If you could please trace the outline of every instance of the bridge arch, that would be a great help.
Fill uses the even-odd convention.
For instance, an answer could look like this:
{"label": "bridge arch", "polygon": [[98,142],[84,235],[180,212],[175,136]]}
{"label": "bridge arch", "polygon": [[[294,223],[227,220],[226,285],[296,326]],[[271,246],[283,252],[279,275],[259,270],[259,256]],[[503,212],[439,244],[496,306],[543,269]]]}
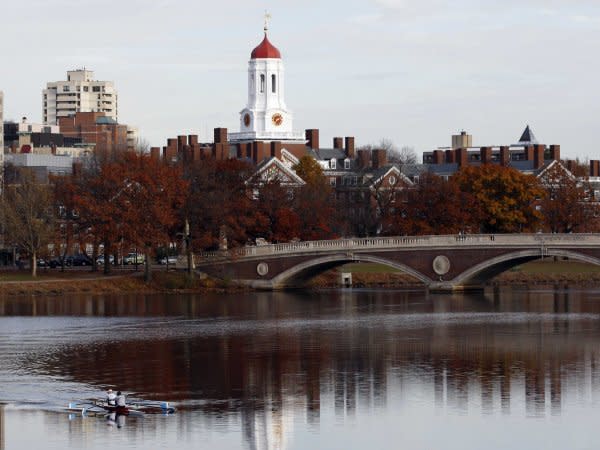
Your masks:
{"label": "bridge arch", "polygon": [[283,272],[275,277],[271,281],[271,287],[277,289],[289,287],[298,287],[304,284],[313,277],[330,269],[352,262],[368,262],[382,264],[399,270],[407,274],[412,276],[426,285],[430,284],[432,280],[428,277],[420,272],[406,265],[382,258],[366,254],[355,253],[351,255],[345,254],[335,254],[309,260],[301,263]]}
{"label": "bridge arch", "polygon": [[[481,286],[492,278],[514,267],[524,263],[543,258],[540,253],[540,249],[529,249],[510,253],[495,257],[478,264],[463,272],[452,280],[453,285],[465,287],[472,286]],[[555,249],[547,249],[543,257],[564,257],[575,260],[600,266],[600,259],[569,250]]]}

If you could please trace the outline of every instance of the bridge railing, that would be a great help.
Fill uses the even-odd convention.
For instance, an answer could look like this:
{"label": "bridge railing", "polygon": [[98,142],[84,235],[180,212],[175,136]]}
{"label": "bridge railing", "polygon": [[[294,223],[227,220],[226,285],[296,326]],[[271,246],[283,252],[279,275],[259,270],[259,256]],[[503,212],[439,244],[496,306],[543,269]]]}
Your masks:
{"label": "bridge railing", "polygon": [[600,246],[600,234],[541,234],[484,234],[470,235],[466,234],[450,235],[409,236],[389,237],[354,238],[314,241],[305,241],[236,248],[225,251],[204,252],[196,255],[199,263],[209,260],[250,258],[279,255],[287,255],[310,252],[347,251],[366,249],[446,247],[453,248],[476,245],[493,247],[498,246],[524,246],[539,245],[568,246],[573,245]]}

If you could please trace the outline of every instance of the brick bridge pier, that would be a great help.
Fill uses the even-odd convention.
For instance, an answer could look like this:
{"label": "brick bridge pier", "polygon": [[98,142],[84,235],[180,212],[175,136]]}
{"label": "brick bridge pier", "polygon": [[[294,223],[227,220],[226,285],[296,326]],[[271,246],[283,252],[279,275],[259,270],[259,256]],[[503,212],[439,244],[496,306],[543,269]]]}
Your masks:
{"label": "brick bridge pier", "polygon": [[481,289],[488,280],[512,267],[534,260],[549,257],[563,257],[593,264],[600,265],[600,234],[498,234],[494,235],[461,235],[361,238],[300,242],[247,247],[225,251],[199,254],[196,258],[196,269],[216,278],[226,279],[258,289],[271,290],[297,288],[303,287],[312,277],[327,270],[351,262],[371,262],[383,264],[400,270],[423,282],[426,287],[434,291],[447,291]]}

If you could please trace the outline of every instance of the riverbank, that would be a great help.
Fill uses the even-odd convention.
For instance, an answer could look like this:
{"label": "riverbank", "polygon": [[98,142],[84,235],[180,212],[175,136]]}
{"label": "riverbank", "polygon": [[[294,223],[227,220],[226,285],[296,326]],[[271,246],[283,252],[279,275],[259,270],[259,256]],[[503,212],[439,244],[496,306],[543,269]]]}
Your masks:
{"label": "riverbank", "polygon": [[35,278],[24,272],[0,272],[0,296],[40,295],[51,296],[58,296],[66,294],[104,294],[127,293],[165,293],[219,291],[239,290],[239,288],[223,283],[209,279],[191,278],[185,273],[172,271],[156,271],[152,273],[152,279],[148,284],[144,281],[143,272],[127,271],[121,271],[108,275],[96,272],[90,272],[77,270],[64,272],[56,271],[43,271]]}
{"label": "riverbank", "polygon": [[[584,287],[600,286],[600,267],[574,261],[549,259],[530,262],[513,268],[490,280],[487,285],[496,286],[525,285],[546,285],[565,284]],[[356,287],[411,288],[424,286],[418,280],[393,268],[378,264],[359,264],[346,265],[319,275],[311,281],[311,288],[329,288],[338,287],[343,284],[342,273],[351,274],[352,281],[351,286]]]}
{"label": "riverbank", "polygon": [[[57,270],[42,270],[36,279],[25,272],[19,271],[0,272],[0,296],[38,295],[57,296],[68,294],[156,293],[189,293],[245,291],[250,290],[231,283],[197,277],[191,278],[184,272],[157,270],[152,273],[152,282],[146,283],[143,278],[143,271],[119,271],[109,275],[81,270],[72,270],[64,272]],[[488,284],[493,286],[524,285],[546,285],[565,284],[584,287],[600,286],[600,267],[572,261],[560,261],[546,260],[528,263],[514,268],[492,279]],[[310,282],[309,287],[315,289],[340,287],[342,283],[342,273],[351,273],[351,287],[390,288],[416,288],[423,287],[422,283],[410,276],[392,268],[378,264],[349,264],[319,275]]]}

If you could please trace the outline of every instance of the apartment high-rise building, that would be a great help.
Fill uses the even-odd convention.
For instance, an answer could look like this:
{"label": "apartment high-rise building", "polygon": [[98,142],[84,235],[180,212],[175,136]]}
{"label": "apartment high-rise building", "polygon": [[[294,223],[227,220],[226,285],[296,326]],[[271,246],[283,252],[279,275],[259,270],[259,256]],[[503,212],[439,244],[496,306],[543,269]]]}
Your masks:
{"label": "apartment high-rise building", "polygon": [[86,69],[78,69],[67,72],[67,81],[48,82],[46,87],[43,91],[43,123],[48,124],[58,124],[58,120],[62,117],[72,116],[77,112],[101,112],[117,121],[118,117],[118,101],[117,92],[112,81],[100,81],[94,80],[94,72]]}

